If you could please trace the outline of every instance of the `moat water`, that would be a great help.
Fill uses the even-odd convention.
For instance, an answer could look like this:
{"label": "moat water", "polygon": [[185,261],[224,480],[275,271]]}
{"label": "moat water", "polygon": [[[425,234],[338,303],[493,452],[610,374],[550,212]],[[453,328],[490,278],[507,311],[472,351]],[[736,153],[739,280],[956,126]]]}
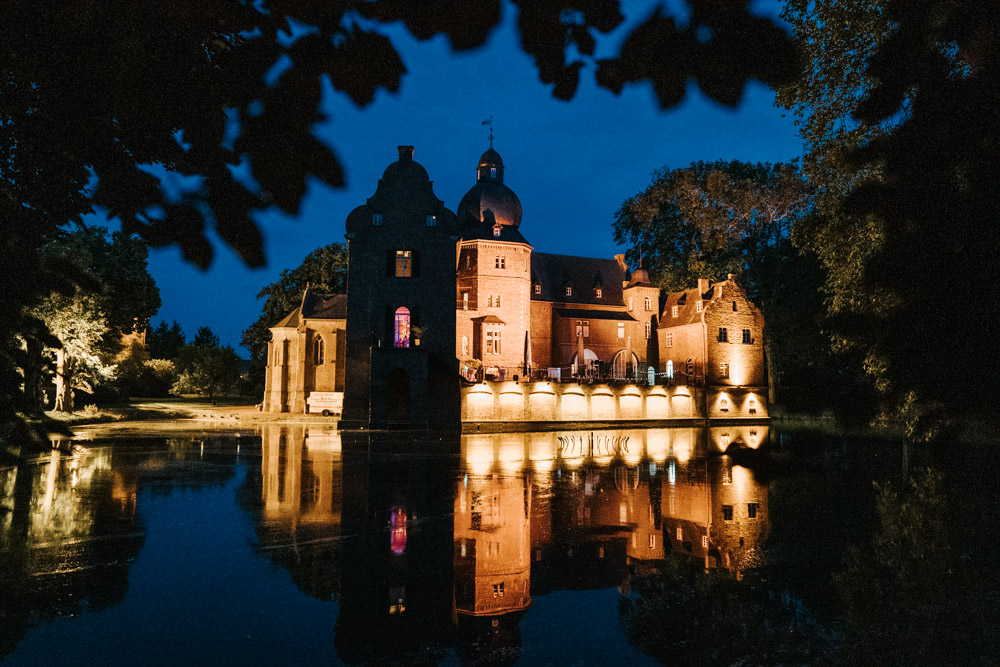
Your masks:
{"label": "moat water", "polygon": [[[51,452],[0,466],[0,662],[13,665],[222,664],[658,664],[841,663],[865,641],[892,661],[896,640],[858,635],[858,619],[902,605],[920,607],[922,578],[955,571],[950,559],[975,565],[936,596],[958,597],[962,604],[929,611],[931,623],[961,607],[995,620],[997,579],[977,568],[998,547],[962,545],[968,531],[953,532],[941,543],[921,538],[925,573],[897,563],[901,598],[888,600],[879,579],[894,561],[880,537],[914,528],[885,525],[884,498],[872,482],[906,492],[908,478],[924,462],[897,441],[766,428],[726,435],[727,454],[717,453],[720,433],[691,429],[545,433],[407,440],[405,436],[345,438],[323,427],[268,425],[257,432],[213,431],[95,437],[63,442]],[[979,506],[981,516],[965,517],[987,541],[996,535],[996,504],[957,501],[948,490],[985,481],[990,465],[945,472],[939,488],[946,514],[916,518],[936,530],[958,527],[954,513]],[[988,665],[996,655],[997,631],[981,620],[941,631],[942,649]],[[915,500],[892,514],[909,522]]]}

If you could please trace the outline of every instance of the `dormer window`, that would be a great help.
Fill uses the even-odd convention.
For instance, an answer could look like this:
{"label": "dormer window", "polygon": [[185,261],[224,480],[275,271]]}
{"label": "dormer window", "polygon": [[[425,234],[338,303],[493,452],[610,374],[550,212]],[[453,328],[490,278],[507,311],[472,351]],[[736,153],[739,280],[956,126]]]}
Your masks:
{"label": "dormer window", "polygon": [[672,306],[671,311],[671,316],[675,318],[679,316],[678,315],[679,307],[675,305],[676,306]]}
{"label": "dormer window", "polygon": [[497,226],[493,227],[493,237],[496,238],[500,238],[501,234],[501,227]]}
{"label": "dormer window", "polygon": [[596,289],[595,287],[595,297],[599,299],[603,297],[602,296],[603,291],[601,287],[597,287]]}
{"label": "dormer window", "polygon": [[539,295],[541,294],[541,286],[539,283],[535,283],[537,284],[534,284],[534,294]]}
{"label": "dormer window", "polygon": [[372,226],[382,226],[383,222],[383,217],[381,213],[374,213],[372,217]]}
{"label": "dormer window", "polygon": [[644,300],[644,308],[647,312],[651,310],[651,298],[647,296]]}
{"label": "dormer window", "polygon": [[426,218],[426,226],[428,227],[432,227],[436,226],[436,216],[434,215],[427,215]]}
{"label": "dormer window", "polygon": [[564,295],[568,297],[572,296],[572,287],[570,286],[565,286],[564,289]]}
{"label": "dormer window", "polygon": [[695,304],[696,308],[696,312],[702,312],[703,308],[703,301],[701,300],[697,300]]}

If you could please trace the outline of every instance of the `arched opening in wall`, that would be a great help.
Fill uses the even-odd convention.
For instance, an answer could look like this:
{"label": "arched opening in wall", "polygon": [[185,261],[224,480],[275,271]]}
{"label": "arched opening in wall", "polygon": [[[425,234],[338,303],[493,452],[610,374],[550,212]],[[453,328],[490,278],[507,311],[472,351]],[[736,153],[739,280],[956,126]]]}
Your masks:
{"label": "arched opening in wall", "polygon": [[386,385],[387,389],[386,399],[387,403],[387,418],[390,425],[402,425],[409,424],[410,418],[410,379],[408,373],[404,370],[397,367],[388,373]]}
{"label": "arched opening in wall", "polygon": [[629,359],[627,351],[622,350],[615,354],[612,364],[612,372],[614,379],[623,380],[635,374],[633,370],[638,364],[638,358],[633,352],[631,355],[631,368],[629,365],[628,359]]}
{"label": "arched opening in wall", "polygon": [[598,356],[592,350],[584,348],[583,354],[584,364],[582,368],[579,365],[579,360],[580,356],[578,351],[573,357],[572,362],[573,369],[580,369],[576,372],[588,373],[594,369],[595,363],[599,361]]}
{"label": "arched opening in wall", "polygon": [[408,308],[404,307],[400,307],[396,309],[394,316],[394,347],[401,348],[408,348],[410,345],[410,312]]}

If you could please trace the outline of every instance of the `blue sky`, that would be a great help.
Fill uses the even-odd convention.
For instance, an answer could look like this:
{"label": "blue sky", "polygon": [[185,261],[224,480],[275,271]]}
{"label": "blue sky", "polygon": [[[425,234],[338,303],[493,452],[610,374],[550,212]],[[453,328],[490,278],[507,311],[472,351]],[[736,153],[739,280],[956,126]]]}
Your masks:
{"label": "blue sky", "polygon": [[[738,108],[728,109],[705,99],[692,84],[683,105],[661,112],[647,85],[631,86],[617,96],[595,86],[592,70],[584,70],[576,97],[568,103],[553,99],[549,87],[540,84],[530,58],[519,49],[512,10],[507,6],[504,22],[483,48],[469,53],[453,54],[443,38],[417,43],[401,29],[390,33],[408,70],[398,94],[380,92],[370,106],[358,109],[344,96],[330,90],[323,103],[329,120],[313,131],[333,149],[346,169],[347,187],[335,190],[317,183],[310,189],[297,217],[268,212],[257,217],[266,241],[267,267],[248,270],[231,250],[216,241],[216,260],[205,272],[186,264],[174,248],[150,250],[150,269],[160,288],[163,305],[154,320],[179,321],[190,339],[199,326],[210,326],[225,343],[238,347],[242,330],[258,318],[262,304],[255,299],[256,293],[319,246],[344,240],[344,222],[349,212],[373,194],[382,171],[397,158],[396,145],[415,145],[415,159],[427,169],[438,197],[452,210],[475,181],[476,160],[488,146],[488,130],[480,122],[493,115],[495,144],[505,163],[505,183],[519,195],[524,211],[521,231],[538,251],[607,258],[619,251],[611,240],[614,214],[624,200],[648,186],[652,172],[660,167],[683,167],[697,160],[733,159],[774,162],[796,159],[803,149],[790,114],[773,107],[773,93],[762,84],[750,83]],[[631,23],[646,17],[642,11],[628,17]],[[763,3],[763,10],[773,14],[773,3]]]}

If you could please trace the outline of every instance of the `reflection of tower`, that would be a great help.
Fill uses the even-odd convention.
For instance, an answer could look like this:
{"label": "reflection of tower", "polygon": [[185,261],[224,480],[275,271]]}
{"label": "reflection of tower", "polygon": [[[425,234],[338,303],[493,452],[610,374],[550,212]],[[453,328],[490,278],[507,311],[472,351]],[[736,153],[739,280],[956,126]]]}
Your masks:
{"label": "reflection of tower", "polygon": [[344,533],[342,590],[335,639],[339,659],[349,663],[377,662],[386,658],[408,663],[430,646],[448,642],[453,627],[452,562],[454,469],[449,458],[388,458],[385,451],[413,447],[408,438],[394,440],[387,436],[345,433],[345,447],[352,451],[370,450],[371,456],[346,456],[344,463],[343,529]]}
{"label": "reflection of tower", "polygon": [[386,169],[374,195],[347,217],[346,233],[349,244],[349,259],[345,394],[341,428],[382,427],[391,424],[407,424],[412,428],[453,428],[459,426],[459,383],[455,354],[455,280],[454,249],[458,234],[454,216],[434,194],[426,169],[413,160],[413,146],[399,146],[399,159]]}
{"label": "reflection of tower", "polygon": [[526,609],[530,604],[530,528],[531,494],[523,476],[467,475],[458,484],[454,510],[455,522],[455,602],[458,613],[473,616],[497,616]]}
{"label": "reflection of tower", "polygon": [[712,482],[712,509],[713,521],[711,537],[719,552],[719,565],[738,572],[758,564],[758,550],[769,534],[770,524],[767,497],[767,489],[756,481],[751,471],[743,466],[734,465],[731,456],[722,456],[711,460],[710,471]]}

